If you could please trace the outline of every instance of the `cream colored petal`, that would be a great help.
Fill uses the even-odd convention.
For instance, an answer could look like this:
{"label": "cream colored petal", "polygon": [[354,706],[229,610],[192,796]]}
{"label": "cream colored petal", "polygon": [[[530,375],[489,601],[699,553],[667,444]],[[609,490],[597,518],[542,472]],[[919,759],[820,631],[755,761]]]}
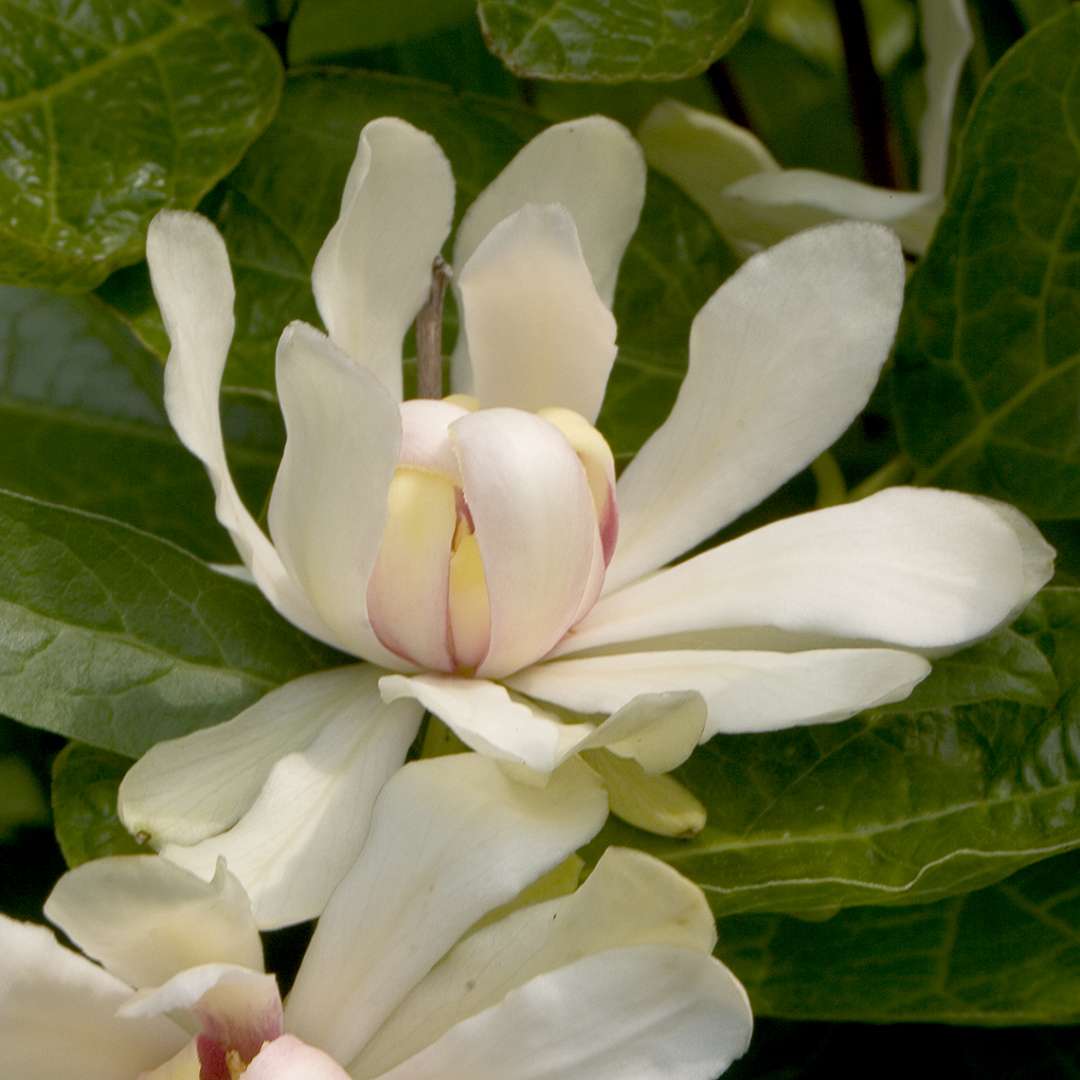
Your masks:
{"label": "cream colored petal", "polygon": [[159,985],[185,969],[213,962],[226,962],[257,970],[263,967],[262,945],[252,914],[250,902],[241,885],[221,861],[209,883],[154,855],[99,858],[64,874],[45,903],[45,912],[82,950],[128,984],[139,988]]}
{"label": "cream colored petal", "polygon": [[464,939],[411,993],[348,1068],[357,1080],[376,1078],[438,1039],[456,1024],[500,1002],[511,991],[539,975],[559,969],[585,956],[634,945],[658,944],[710,953],[716,941],[715,921],[701,891],[661,861],[629,849],[609,848],[581,887],[568,896],[524,908]]}
{"label": "cream colored petal", "polygon": [[617,486],[621,535],[604,584],[608,593],[670,561],[744,512],[805,466],[839,436],[866,403],[891,346],[902,301],[905,265],[895,236],[879,226],[842,223],[802,233],[749,260],[714,295],[698,315],[691,330],[689,370],[670,415],[622,475]]}
{"label": "cream colored petal", "polygon": [[287,434],[286,444],[269,502],[268,525],[282,559],[319,614],[348,652],[391,667],[400,660],[383,647],[370,628],[365,610],[368,580],[375,564],[386,518],[387,492],[397,463],[401,439],[399,406],[369,370],[354,365],[328,338],[304,323],[294,321],[283,332],[277,350],[276,381]]}
{"label": "cream colored petal", "polygon": [[349,173],[338,218],[317,257],[313,272],[313,287],[319,311],[334,343],[357,363],[371,370],[396,401],[402,400],[402,340],[428,295],[433,261],[449,233],[454,203],[454,184],[449,162],[434,139],[401,119],[386,117],[367,123],[360,135],[356,157]]}
{"label": "cream colored petal", "polygon": [[494,227],[459,271],[458,281],[464,327],[472,368],[472,391],[483,407],[510,406],[533,412],[552,406],[564,406],[595,422],[616,353],[616,321],[597,292],[585,261],[574,222],[568,211],[559,205],[529,203]]}
{"label": "cream colored petal", "polygon": [[456,941],[488,911],[506,902],[596,834],[606,817],[606,799],[594,774],[579,762],[568,762],[543,790],[514,783],[494,762],[468,753],[413,763],[400,770],[386,786],[376,806],[371,830],[357,863],[336,891],[318,925],[286,1005],[288,1030],[344,1062],[352,1059],[406,995]]}

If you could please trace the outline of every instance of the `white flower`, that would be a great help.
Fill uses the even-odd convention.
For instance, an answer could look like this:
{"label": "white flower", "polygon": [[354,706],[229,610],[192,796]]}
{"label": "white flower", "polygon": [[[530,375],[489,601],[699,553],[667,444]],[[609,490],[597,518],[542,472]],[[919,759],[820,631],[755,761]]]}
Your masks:
{"label": "white flower", "polygon": [[[255,582],[282,614],[312,634],[374,664],[316,674],[273,692],[229,723],[153,748],[122,785],[121,816],[175,861],[208,878],[221,854],[252,896],[260,926],[315,917],[362,842],[375,793],[402,760],[426,707],[469,745],[535,782],[583,750],[609,781],[614,811],[641,825],[676,835],[702,826],[701,806],[664,774],[711,736],[833,721],[906,695],[930,670],[923,653],[958,647],[994,631],[1049,578],[1052,553],[1023,515],[997,503],[939,490],[891,489],[861,501],[780,521],[664,570],[803,468],[836,439],[865,405],[891,344],[902,300],[903,260],[894,235],[878,226],[845,223],[805,232],[748,261],[706,304],[691,327],[688,373],[670,415],[617,480],[595,421],[615,354],[611,303],[619,261],[638,219],[645,183],[639,148],[618,124],[594,117],[550,128],[527,145],[463,217],[453,249],[464,333],[453,358],[454,387],[474,400],[401,402],[401,340],[428,293],[432,261],[450,231],[453,191],[449,165],[434,140],[400,120],[382,119],[365,127],[337,221],[315,263],[314,291],[330,337],[298,322],[285,329],[277,354],[277,384],[288,438],[269,506],[269,540],[242,504],[227,469],[216,402],[233,328],[233,288],[223,241],[208,221],[188,213],[156,217],[147,243],[153,283],[173,345],[165,375],[167,410],[181,438],[208,466],[218,510]],[[559,709],[587,719],[566,724]]]}
{"label": "white flower", "polygon": [[716,927],[702,892],[668,867],[642,853],[611,848],[577,892],[506,913],[476,930],[476,923],[561,862],[598,830],[607,812],[602,786],[584,765],[570,761],[544,790],[516,784],[492,761],[470,754],[416,763],[399,771],[380,795],[365,850],[331,898],[283,1008],[274,977],[264,974],[261,947],[247,896],[222,862],[210,884],[156,856],[115,857],[85,864],[61,878],[45,911],[102,968],[61,947],[46,929],[0,917],[0,1035],[6,1076],[27,1080],[226,1080],[376,1080],[571,1080],[710,1080],[747,1049],[752,1023],[746,995],[735,977],[712,955]]}
{"label": "white flower", "polygon": [[946,172],[954,106],[961,73],[974,39],[964,0],[918,0],[926,64],[925,77],[927,100],[919,131],[920,176],[918,192],[899,192],[812,169],[783,169],[753,133],[721,117],[668,100],[653,108],[637,131],[651,166],[671,177],[709,213],[718,229],[737,247],[754,250],[805,228],[838,218],[880,222],[895,230],[908,252],[924,254],[944,206]]}

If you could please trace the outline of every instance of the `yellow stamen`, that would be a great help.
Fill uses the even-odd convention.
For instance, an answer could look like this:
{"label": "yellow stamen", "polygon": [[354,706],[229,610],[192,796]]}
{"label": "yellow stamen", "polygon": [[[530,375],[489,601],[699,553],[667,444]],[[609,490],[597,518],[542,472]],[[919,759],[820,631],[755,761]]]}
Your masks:
{"label": "yellow stamen", "polygon": [[243,1061],[238,1051],[231,1049],[226,1054],[226,1065],[229,1071],[230,1080],[235,1080],[247,1070],[247,1066]]}

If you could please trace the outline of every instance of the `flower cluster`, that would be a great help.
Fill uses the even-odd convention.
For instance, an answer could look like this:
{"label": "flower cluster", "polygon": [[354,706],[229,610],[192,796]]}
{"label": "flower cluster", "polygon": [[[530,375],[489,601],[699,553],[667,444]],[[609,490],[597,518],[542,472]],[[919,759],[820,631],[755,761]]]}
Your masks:
{"label": "flower cluster", "polygon": [[[403,340],[432,288],[432,267],[451,231],[455,195],[449,164],[434,139],[396,118],[365,126],[336,221],[314,263],[313,290],[327,332],[292,322],[279,339],[275,379],[288,437],[262,529],[241,500],[228,469],[217,400],[233,333],[233,284],[223,239],[195,213],[161,213],[147,238],[151,277],[172,345],[166,372],[166,408],[179,437],[203,462],[247,576],[287,620],[360,661],[283,685],[229,722],[155,747],[127,774],[119,812],[161,854],[98,860],[65,875],[45,912],[96,964],[61,947],[45,929],[1,920],[0,1035],[9,1072],[27,1080],[433,1079],[560,1077],[711,1080],[747,1048],[752,1020],[743,987],[714,957],[715,923],[700,890],[646,854],[609,848],[577,891],[576,851],[597,835],[609,811],[669,836],[701,828],[702,808],[666,774],[713,736],[835,721],[906,696],[931,669],[927,657],[980,639],[1009,619],[1051,575],[1052,552],[1026,517],[1004,504],[944,491],[898,488],[768,525],[688,558],[688,554],[803,468],[838,437],[867,402],[895,335],[905,277],[898,239],[879,225],[845,223],[802,232],[749,259],[709,300],[691,326],[686,377],[670,415],[621,474],[597,422],[618,348],[611,308],[620,261],[643,207],[645,171],[641,150],[619,124],[596,117],[553,126],[528,144],[463,215],[451,258],[460,324],[447,396],[403,401]],[[264,968],[258,930],[320,918],[295,983],[285,1000]],[[403,765],[426,710],[441,719],[469,751]]]}

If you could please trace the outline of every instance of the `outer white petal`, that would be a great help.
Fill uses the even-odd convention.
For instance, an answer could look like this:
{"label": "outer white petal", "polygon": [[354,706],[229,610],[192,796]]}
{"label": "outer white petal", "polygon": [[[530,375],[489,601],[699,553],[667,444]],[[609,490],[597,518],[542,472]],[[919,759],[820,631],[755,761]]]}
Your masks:
{"label": "outer white petal", "polygon": [[694,951],[659,945],[644,945],[596,954],[539,976],[508,994],[499,1004],[456,1025],[432,1045],[383,1076],[382,1080],[444,1080],[448,1077],[467,1077],[471,1080],[564,1080],[570,1076],[599,1080],[713,1080],[748,1048],[753,1022],[745,992],[731,973],[717,960]]}
{"label": "outer white petal", "polygon": [[806,724],[836,722],[864,709],[905,698],[931,670],[928,661],[912,653],[886,649],[826,649],[789,654],[742,651],[727,652],[702,650],[623,654],[556,661],[533,667],[508,680],[513,689],[582,712],[615,711],[638,694],[677,690],[698,690],[709,708],[702,741],[718,733],[759,732]]}
{"label": "outer white petal", "polygon": [[787,236],[837,218],[875,222],[888,226],[896,232],[904,248],[915,254],[924,254],[945,203],[940,192],[900,192],[876,187],[844,177],[806,169],[794,169],[777,172],[762,172],[736,181],[714,200],[716,218],[725,233],[758,245],[770,245]]}
{"label": "outer white petal", "polygon": [[20,1080],[126,1080],[165,1062],[187,1042],[187,1036],[169,1020],[134,1021],[117,1018],[117,1008],[131,997],[131,990],[122,982],[84,958],[60,946],[48,929],[0,916],[0,948],[4,960],[0,968],[0,1045],[5,1076]]}
{"label": "outer white petal", "polygon": [[464,328],[472,367],[472,392],[484,407],[506,405],[534,412],[553,405],[571,408],[593,423],[598,415],[616,352],[616,324],[610,311],[597,293],[584,259],[573,219],[562,206],[528,204],[494,227],[458,274]]}
{"label": "outer white petal", "polygon": [[340,214],[317,257],[313,272],[313,287],[319,311],[333,341],[355,361],[371,369],[397,402],[402,398],[401,354],[403,337],[429,293],[432,263],[449,233],[453,213],[454,187],[450,164],[433,137],[396,118],[381,118],[367,124],[361,132],[356,156],[347,179]]}
{"label": "outer white petal", "polygon": [[630,849],[609,848],[581,887],[569,896],[524,908],[464,939],[413,991],[348,1068],[358,1080],[375,1078],[436,1040],[457,1023],[498,1003],[508,992],[537,976],[571,963],[585,955],[633,945],[660,944],[710,953],[716,941],[715,923],[702,891],[659,860]]}
{"label": "outer white petal", "polygon": [[987,635],[1014,615],[1053,574],[1053,551],[1021,513],[963,494],[932,489],[892,488],[853,504],[837,506],[778,521],[605,597],[558,647],[563,654],[690,631],[766,627],[846,641],[878,642],[925,651],[959,647]]}
{"label": "outer white petal", "polygon": [[494,759],[526,767],[540,773],[550,773],[567,755],[568,745],[588,734],[592,725],[583,725],[579,733],[575,727],[563,724],[553,715],[528,703],[512,699],[503,687],[488,680],[429,674],[410,677],[395,675],[383,676],[379,687],[387,703],[411,698],[437,716],[472,750]]}
{"label": "outer white petal", "polygon": [[273,690],[230,721],[155,745],[129,770],[119,788],[119,817],[132,834],[144,833],[153,844],[173,843],[190,845],[228,829],[251,807],[279,759],[308,747],[334,718],[349,710],[352,702],[370,683],[369,669],[355,664],[302,677]]}
{"label": "outer white petal", "polygon": [[712,296],[691,327],[689,369],[671,413],[622,475],[617,486],[621,536],[606,578],[608,592],[671,560],[751,507],[806,465],[837,438],[866,403],[891,346],[902,301],[905,268],[897,240],[879,226],[844,223],[804,232],[749,260]]}
{"label": "outer white petal", "polygon": [[96,859],[63,875],[45,904],[45,912],[82,950],[132,987],[157,986],[184,969],[212,962],[227,962],[262,971],[262,944],[253,919],[249,899],[235,877],[219,862],[212,882],[206,882],[156,856],[131,856]]}
{"label": "outer white petal", "polygon": [[400,662],[379,643],[366,619],[367,584],[377,556],[386,516],[387,489],[397,463],[401,440],[401,423],[398,405],[371,372],[357,366],[326,337],[306,324],[296,321],[285,329],[277,349],[276,381],[287,434],[286,445],[270,499],[268,517],[270,531],[281,557],[320,615],[348,651],[378,663],[396,665]]}
{"label": "outer white petal", "polygon": [[541,657],[562,637],[575,618],[590,579],[596,533],[596,517],[583,466],[565,437],[549,422],[518,409],[483,409],[456,422],[450,429],[481,554],[491,606],[491,645],[476,674],[495,679]]}
{"label": "outer white petal", "polygon": [[407,993],[482,915],[516,896],[529,883],[564,860],[598,831],[606,815],[606,800],[595,775],[577,761],[567,763],[543,790],[514,783],[495,762],[473,755],[456,755],[414,763],[399,771],[387,785],[375,809],[371,831],[355,867],[338,888],[319,923],[287,1005],[288,1030],[344,1062],[352,1059]]}
{"label": "outer white petal", "polygon": [[637,134],[649,165],[673,180],[708,212],[712,213],[714,200],[732,183],[752,174],[780,170],[779,166],[766,147],[753,133],[723,117],[668,99],[655,106],[640,124]]}
{"label": "outer white petal", "polygon": [[[614,295],[619,264],[638,223],[644,198],[646,171],[641,149],[627,130],[609,118],[594,116],[554,125],[530,141],[472,204],[457,230],[453,258],[454,266],[461,269],[495,226],[528,203],[556,203],[566,208],[575,222],[585,260],[600,298],[610,308]],[[468,391],[471,385],[465,339],[460,334],[453,362],[454,389]]]}
{"label": "outer white petal", "polygon": [[246,1080],[349,1080],[349,1074],[327,1055],[291,1036],[285,1035],[268,1044],[254,1059],[244,1073]]}
{"label": "outer white petal", "polygon": [[147,237],[147,255],[153,288],[172,345],[165,371],[165,405],[171,423],[184,445],[204,463],[215,492],[217,518],[230,534],[244,564],[250,569],[259,588],[282,615],[315,637],[338,645],[333,633],[322,622],[243,503],[228,470],[217,398],[234,329],[233,305],[235,292],[224,242],[212,223],[197,214],[165,210],[152,220]]}
{"label": "outer white petal", "polygon": [[378,669],[364,668],[361,679],[342,679],[341,688],[347,690],[329,721],[309,746],[280,758],[272,768],[261,791],[249,810],[227,831],[189,847],[169,843],[161,849],[162,856],[206,878],[222,857],[250,895],[257,925],[266,930],[317,917],[363,846],[375,800],[386,781],[401,765],[418,728],[423,711],[412,701],[385,705],[377,689]]}
{"label": "outer white petal", "polygon": [[927,59],[925,74],[927,101],[919,132],[920,166],[920,190],[940,194],[945,190],[946,172],[953,113],[958,85],[964,64],[973,44],[973,34],[964,0],[919,0],[923,44]]}

